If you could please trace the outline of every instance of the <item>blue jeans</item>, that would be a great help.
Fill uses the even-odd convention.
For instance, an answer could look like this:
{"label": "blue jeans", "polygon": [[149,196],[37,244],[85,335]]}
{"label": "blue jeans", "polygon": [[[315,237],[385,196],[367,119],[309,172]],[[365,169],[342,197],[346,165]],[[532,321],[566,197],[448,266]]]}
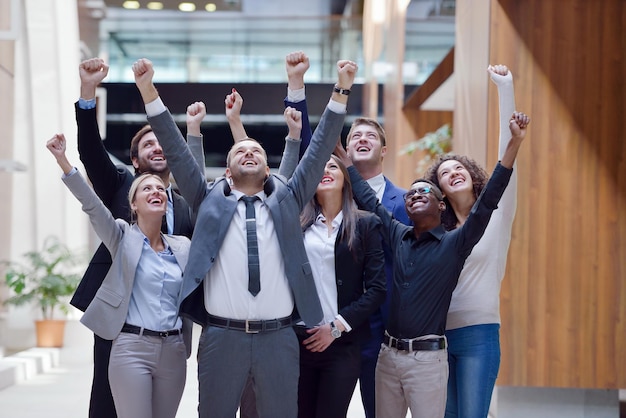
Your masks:
{"label": "blue jeans", "polygon": [[498,373],[500,362],[499,324],[486,324],[472,326],[446,331],[446,336],[448,341],[449,373],[447,400],[445,418],[486,418],[488,414],[492,393]]}

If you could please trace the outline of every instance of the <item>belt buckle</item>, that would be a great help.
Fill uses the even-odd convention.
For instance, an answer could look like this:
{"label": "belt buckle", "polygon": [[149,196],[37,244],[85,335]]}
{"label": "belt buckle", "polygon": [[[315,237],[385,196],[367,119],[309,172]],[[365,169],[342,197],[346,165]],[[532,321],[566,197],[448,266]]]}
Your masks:
{"label": "belt buckle", "polygon": [[250,329],[250,322],[253,322],[249,320],[245,320],[245,332],[249,334],[255,334],[260,332],[260,330],[254,330]]}
{"label": "belt buckle", "polygon": [[161,331],[160,333],[159,331],[159,336],[162,338],[167,338],[169,335],[169,331]]}

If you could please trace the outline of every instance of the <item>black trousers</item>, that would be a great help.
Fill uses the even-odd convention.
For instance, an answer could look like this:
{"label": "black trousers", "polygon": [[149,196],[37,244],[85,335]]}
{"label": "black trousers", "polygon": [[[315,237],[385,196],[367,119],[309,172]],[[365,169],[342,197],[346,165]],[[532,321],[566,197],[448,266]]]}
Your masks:
{"label": "black trousers", "polygon": [[108,374],[109,361],[112,345],[112,341],[103,339],[94,334],[94,370],[89,409],[89,418],[117,418],[115,407],[109,383]]}
{"label": "black trousers", "polygon": [[306,336],[298,335],[300,346],[300,374],[298,390],[298,418],[345,418],[358,379],[360,374],[361,362],[360,344],[351,342],[344,342],[339,339],[335,341],[324,351],[320,353],[314,353],[306,349],[302,343]]}

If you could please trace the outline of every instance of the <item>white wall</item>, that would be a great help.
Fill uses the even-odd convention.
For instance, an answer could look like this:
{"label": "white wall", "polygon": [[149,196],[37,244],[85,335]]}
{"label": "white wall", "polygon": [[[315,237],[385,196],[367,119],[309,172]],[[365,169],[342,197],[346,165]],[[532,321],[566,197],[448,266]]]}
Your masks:
{"label": "white wall", "polygon": [[[53,158],[45,148],[45,142],[56,133],[65,133],[68,140],[68,154],[71,162],[80,167],[76,147],[76,131],[73,104],[79,96],[78,66],[80,62],[77,8],[76,0],[21,0],[20,30],[15,46],[13,138],[1,138],[6,141],[12,141],[13,149],[12,158],[26,165],[28,171],[11,173],[12,190],[11,205],[0,214],[3,219],[10,219],[10,232],[0,245],[7,246],[2,251],[12,259],[16,259],[27,251],[40,248],[45,238],[55,234],[72,249],[86,250],[89,236],[88,223],[78,204],[65,188],[60,180],[61,172]],[[30,309],[11,309],[0,327],[0,345],[23,347],[22,335],[30,335],[37,312]]]}

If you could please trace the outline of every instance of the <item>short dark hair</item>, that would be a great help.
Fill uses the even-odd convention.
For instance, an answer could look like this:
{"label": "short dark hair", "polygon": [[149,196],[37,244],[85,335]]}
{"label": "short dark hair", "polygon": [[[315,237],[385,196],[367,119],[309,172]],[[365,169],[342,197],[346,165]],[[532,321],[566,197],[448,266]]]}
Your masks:
{"label": "short dark hair", "polygon": [[138,158],[138,152],[139,142],[144,135],[153,131],[150,125],[145,125],[135,134],[131,140],[130,149],[130,158],[132,163],[133,158]]}
{"label": "short dark hair", "polygon": [[418,178],[411,183],[411,186],[419,182],[422,182],[427,183],[431,185],[433,189],[435,197],[440,201],[444,201],[443,195],[440,189],[437,184],[436,184],[430,180],[425,178]]}

